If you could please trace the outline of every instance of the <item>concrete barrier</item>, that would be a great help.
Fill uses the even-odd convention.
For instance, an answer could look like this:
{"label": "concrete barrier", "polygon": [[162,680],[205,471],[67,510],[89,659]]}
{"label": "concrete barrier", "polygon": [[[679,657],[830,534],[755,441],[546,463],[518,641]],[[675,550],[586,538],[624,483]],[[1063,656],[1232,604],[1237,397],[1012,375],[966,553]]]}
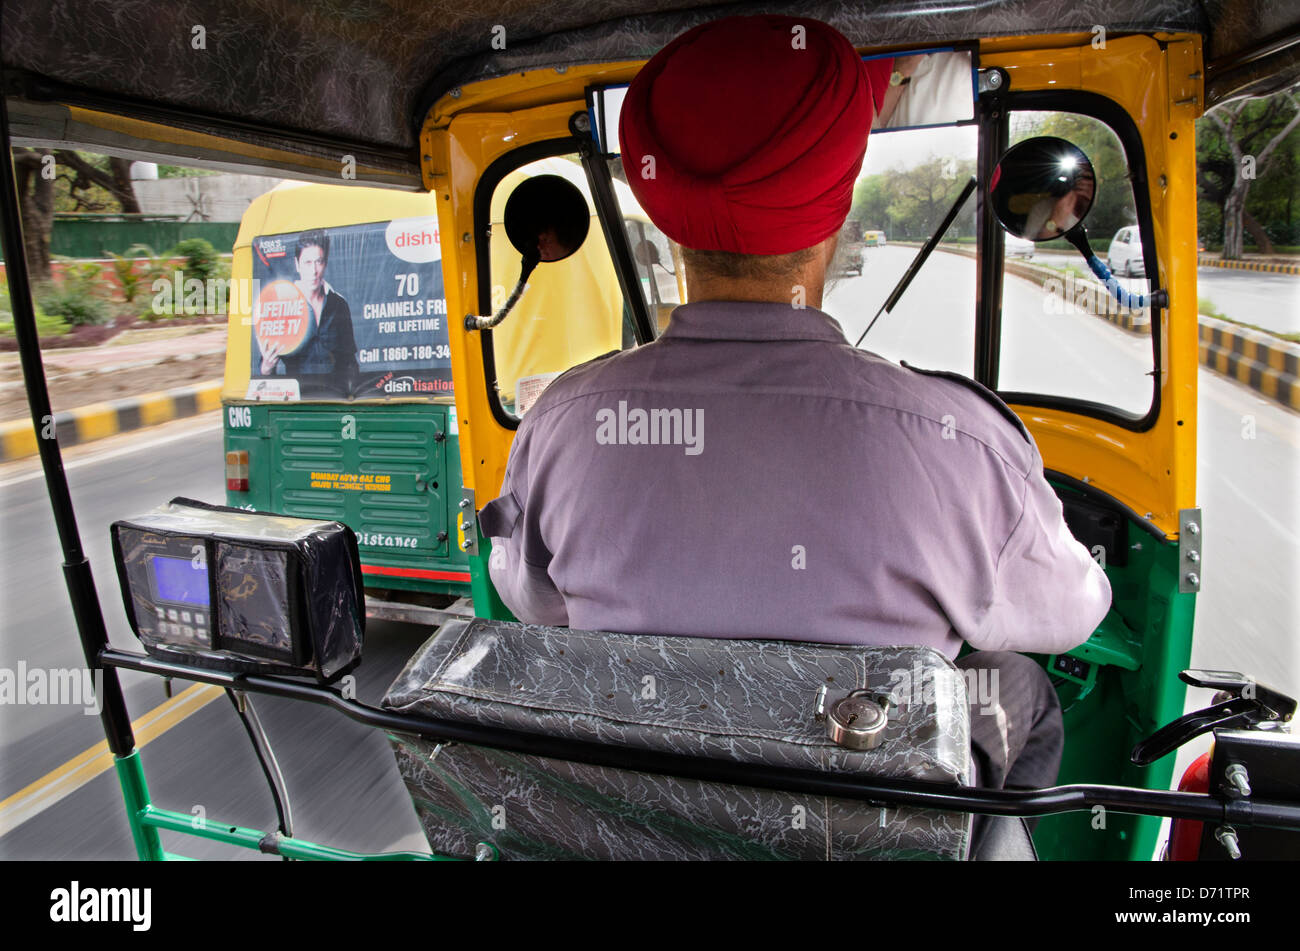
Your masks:
{"label": "concrete barrier", "polygon": [[[203,414],[220,408],[221,381],[214,381],[197,385],[146,394],[142,396],[89,405],[54,415],[52,429],[62,449],[177,419]],[[0,463],[38,454],[37,433],[29,419],[0,424]]]}

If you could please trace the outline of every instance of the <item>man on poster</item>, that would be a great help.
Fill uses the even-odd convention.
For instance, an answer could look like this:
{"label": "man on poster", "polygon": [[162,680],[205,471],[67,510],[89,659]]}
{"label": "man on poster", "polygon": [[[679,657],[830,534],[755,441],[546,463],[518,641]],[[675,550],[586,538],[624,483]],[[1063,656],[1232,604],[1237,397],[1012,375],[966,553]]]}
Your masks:
{"label": "man on poster", "polygon": [[329,391],[329,395],[351,396],[358,377],[357,351],[348,302],[323,279],[329,256],[329,236],[320,230],[302,233],[296,242],[295,263],[299,278],[293,283],[309,303],[312,320],[306,339],[292,353],[281,354],[279,342],[272,342],[263,350],[255,368],[256,375],[261,377],[288,376],[298,380],[304,396],[311,395],[309,391]]}

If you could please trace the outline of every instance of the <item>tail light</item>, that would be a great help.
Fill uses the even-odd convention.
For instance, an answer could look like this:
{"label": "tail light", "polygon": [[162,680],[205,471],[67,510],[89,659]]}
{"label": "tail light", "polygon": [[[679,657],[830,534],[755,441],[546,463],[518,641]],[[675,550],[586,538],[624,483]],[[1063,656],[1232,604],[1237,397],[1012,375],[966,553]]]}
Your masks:
{"label": "tail light", "polygon": [[248,492],[249,488],[248,452],[244,450],[239,451],[231,451],[226,453],[226,486],[228,491]]}

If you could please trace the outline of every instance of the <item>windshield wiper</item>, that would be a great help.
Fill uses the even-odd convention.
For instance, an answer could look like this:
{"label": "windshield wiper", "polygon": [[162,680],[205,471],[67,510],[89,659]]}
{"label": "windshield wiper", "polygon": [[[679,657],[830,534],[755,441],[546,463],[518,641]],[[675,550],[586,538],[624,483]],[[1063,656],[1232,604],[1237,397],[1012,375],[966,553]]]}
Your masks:
{"label": "windshield wiper", "polygon": [[951,225],[976,186],[976,178],[972,175],[952,207],[934,233],[928,240],[885,302],[856,342],[855,347],[860,347],[861,343],[883,313],[890,312],[937,245],[941,237]]}

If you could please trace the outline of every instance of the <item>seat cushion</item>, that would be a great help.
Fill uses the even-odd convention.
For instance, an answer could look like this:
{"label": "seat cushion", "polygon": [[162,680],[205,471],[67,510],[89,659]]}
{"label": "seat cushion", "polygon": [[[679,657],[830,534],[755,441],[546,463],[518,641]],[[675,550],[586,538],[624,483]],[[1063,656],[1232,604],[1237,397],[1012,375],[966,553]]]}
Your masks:
{"label": "seat cushion", "polygon": [[[420,649],[390,687],[383,704],[390,709],[604,744],[761,764],[951,783],[969,781],[971,767],[964,679],[945,657],[924,647],[873,648],[777,641],[754,641],[613,634],[473,619],[448,623]],[[603,768],[422,737],[394,735],[398,763],[435,851],[471,856],[478,841],[492,842],[506,858],[964,858],[968,848],[968,815],[881,806]],[[820,685],[828,686],[830,703],[859,686],[892,693],[904,702],[892,710],[883,742],[873,751],[849,751],[831,743],[813,711]]]}

